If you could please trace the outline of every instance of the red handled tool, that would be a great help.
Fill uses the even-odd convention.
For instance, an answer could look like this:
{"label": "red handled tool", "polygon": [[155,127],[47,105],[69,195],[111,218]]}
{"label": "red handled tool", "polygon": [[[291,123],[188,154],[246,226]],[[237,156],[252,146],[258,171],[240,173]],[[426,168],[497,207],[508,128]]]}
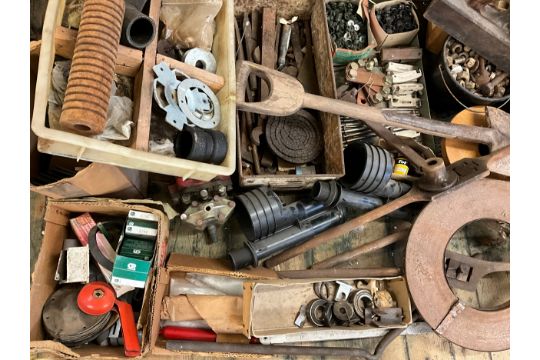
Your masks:
{"label": "red handled tool", "polygon": [[135,321],[131,304],[117,299],[114,289],[106,283],[97,281],[86,284],[79,293],[77,299],[77,303],[80,310],[87,314],[96,316],[105,314],[113,309],[115,304],[119,314],[124,340],[124,348],[125,356],[130,357],[135,357],[140,355],[141,351]]}
{"label": "red handled tool", "polygon": [[190,328],[171,326],[164,326],[160,331],[160,335],[167,340],[185,340],[196,341],[211,342],[215,342],[217,335],[213,331],[209,330],[202,329]]}

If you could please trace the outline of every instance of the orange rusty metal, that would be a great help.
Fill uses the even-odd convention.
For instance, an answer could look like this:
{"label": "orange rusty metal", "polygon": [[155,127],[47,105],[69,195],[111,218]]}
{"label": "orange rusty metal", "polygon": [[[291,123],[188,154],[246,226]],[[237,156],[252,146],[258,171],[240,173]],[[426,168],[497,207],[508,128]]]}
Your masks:
{"label": "orange rusty metal", "polygon": [[86,135],[93,135],[102,133],[106,124],[109,100],[111,94],[113,79],[123,20],[125,4],[123,0],[85,0],[83,7],[80,25],[77,37],[60,120],[62,128],[69,131]]}
{"label": "orange rusty metal", "polygon": [[448,284],[444,269],[445,250],[452,236],[464,225],[476,220],[489,219],[510,222],[509,196],[510,182],[485,178],[467,183],[457,189],[438,195],[425,207],[417,218],[410,232],[406,250],[406,275],[412,299],[425,320],[436,332],[450,341],[463,347],[479,351],[501,351],[509,348],[509,323],[510,311],[509,307],[494,311],[482,311],[471,308],[460,301],[454,294]]}

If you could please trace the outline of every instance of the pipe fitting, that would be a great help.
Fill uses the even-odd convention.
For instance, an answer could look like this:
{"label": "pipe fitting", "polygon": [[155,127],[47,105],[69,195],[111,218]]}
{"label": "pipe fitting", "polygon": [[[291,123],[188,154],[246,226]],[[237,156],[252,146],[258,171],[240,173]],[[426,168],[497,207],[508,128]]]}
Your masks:
{"label": "pipe fitting", "polygon": [[121,37],[121,43],[138,49],[143,49],[150,44],[156,35],[156,26],[153,19],[141,12],[147,1],[145,0],[125,0],[125,9]]}
{"label": "pipe fitting", "polygon": [[318,213],[309,218],[299,221],[295,224],[284,229],[264,239],[254,242],[246,242],[244,247],[230,251],[228,254],[229,259],[234,270],[238,270],[251,265],[256,267],[259,261],[275,254],[303,243],[318,234],[340,223],[344,220],[344,212],[341,208],[337,207],[330,210],[326,210]]}
{"label": "pipe fitting", "polygon": [[190,126],[185,126],[183,130],[177,134],[174,143],[174,150],[177,157],[195,161],[198,161],[213,164],[218,164],[222,163],[226,156],[228,148],[226,137],[222,132],[214,130],[197,128]]}
{"label": "pipe fitting", "polygon": [[327,207],[332,207],[338,205],[344,205],[364,211],[368,211],[380,206],[383,204],[382,200],[376,197],[371,196],[358,193],[357,192],[345,189],[342,185],[333,180],[328,182],[319,181],[315,183],[312,189],[313,200],[321,202]]}
{"label": "pipe fitting", "polygon": [[323,210],[324,204],[317,202],[306,203],[301,201],[294,202],[284,207],[277,194],[267,187],[260,187],[252,190],[238,196],[235,214],[247,239],[253,241],[269,236],[280,230],[285,228],[300,220],[307,218]]}
{"label": "pipe fitting", "polygon": [[347,146],[344,152],[345,168],[345,176],[339,180],[344,186],[352,190],[367,194],[384,197],[390,199],[398,197],[410,189],[410,185],[390,179],[391,178],[394,162],[392,155],[386,150],[361,141],[355,141]]}

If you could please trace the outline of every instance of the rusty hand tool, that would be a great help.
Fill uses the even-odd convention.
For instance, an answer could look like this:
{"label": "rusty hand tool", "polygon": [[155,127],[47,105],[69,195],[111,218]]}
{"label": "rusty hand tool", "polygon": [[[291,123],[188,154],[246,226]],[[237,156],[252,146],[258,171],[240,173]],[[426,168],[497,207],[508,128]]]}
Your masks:
{"label": "rusty hand tool", "polygon": [[510,272],[510,263],[504,262],[498,262],[488,261],[467,256],[454,252],[446,250],[445,254],[446,272],[446,277],[449,284],[451,287],[469,291],[476,291],[476,288],[480,279],[489,274],[499,272]]}
{"label": "rusty hand tool", "polygon": [[[266,115],[283,116],[291,115],[303,107],[363,120],[370,125],[374,123],[413,130],[432,135],[447,138],[454,138],[470,142],[487,144],[492,151],[502,148],[509,144],[509,116],[501,110],[488,107],[488,121],[491,128],[461,125],[423,118],[401,113],[395,113],[372,107],[360,107],[355,104],[306,93],[298,80],[285,74],[248,61],[238,61],[237,66],[237,95],[237,105],[238,109]],[[247,78],[251,75],[256,75],[266,80],[270,86],[271,94],[267,99],[257,102],[245,102],[243,95],[245,91]]]}
{"label": "rusty hand tool", "polygon": [[[362,255],[368,254],[372,252],[400,241],[406,240],[409,234],[409,230],[401,230],[383,237],[377,240],[371,241],[344,253],[336,255],[332,257],[314,264],[310,267],[313,269],[329,269]],[[410,223],[408,227],[410,228]]]}
{"label": "rusty hand tool", "polygon": [[283,18],[280,18],[279,21],[282,25],[281,30],[281,34],[280,38],[278,58],[277,65],[277,70],[282,70],[285,66],[286,61],[286,57],[288,50],[290,42],[292,29],[292,24],[298,19],[297,15],[290,20],[287,20]]}
{"label": "rusty hand tool", "polygon": [[276,266],[284,262],[309,250],[348,233],[370,222],[381,218],[407,205],[417,202],[426,202],[436,198],[447,192],[453,191],[470,182],[486,177],[492,173],[509,176],[509,161],[510,148],[506,147],[489,155],[473,159],[463,159],[447,167],[446,172],[452,174],[451,177],[456,177],[456,181],[453,186],[442,192],[434,192],[423,190],[419,185],[418,180],[409,192],[402,196],[375,209],[354,218],[342,224],[329,229],[315,236],[310,240],[296,247],[285,251],[265,261],[265,266],[270,267]]}

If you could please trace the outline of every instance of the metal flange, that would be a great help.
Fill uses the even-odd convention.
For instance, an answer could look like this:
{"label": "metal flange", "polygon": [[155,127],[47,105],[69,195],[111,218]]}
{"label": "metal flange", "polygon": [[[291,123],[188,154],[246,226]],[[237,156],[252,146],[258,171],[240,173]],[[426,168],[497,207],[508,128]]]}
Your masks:
{"label": "metal flange", "polygon": [[480,179],[434,199],[423,209],[411,229],[406,250],[406,275],[412,299],[425,320],[436,332],[450,341],[463,347],[479,351],[501,351],[509,348],[510,316],[510,308],[508,307],[494,311],[483,311],[472,308],[460,301],[453,293],[447,282],[444,269],[445,250],[452,236],[464,225],[476,220],[485,219],[493,219],[510,223],[509,182],[490,179]]}
{"label": "metal flange", "polygon": [[177,98],[180,109],[185,115],[190,123],[204,129],[213,129],[220,123],[220,103],[216,96],[208,86],[196,79],[191,78],[182,81],[177,88]]}

